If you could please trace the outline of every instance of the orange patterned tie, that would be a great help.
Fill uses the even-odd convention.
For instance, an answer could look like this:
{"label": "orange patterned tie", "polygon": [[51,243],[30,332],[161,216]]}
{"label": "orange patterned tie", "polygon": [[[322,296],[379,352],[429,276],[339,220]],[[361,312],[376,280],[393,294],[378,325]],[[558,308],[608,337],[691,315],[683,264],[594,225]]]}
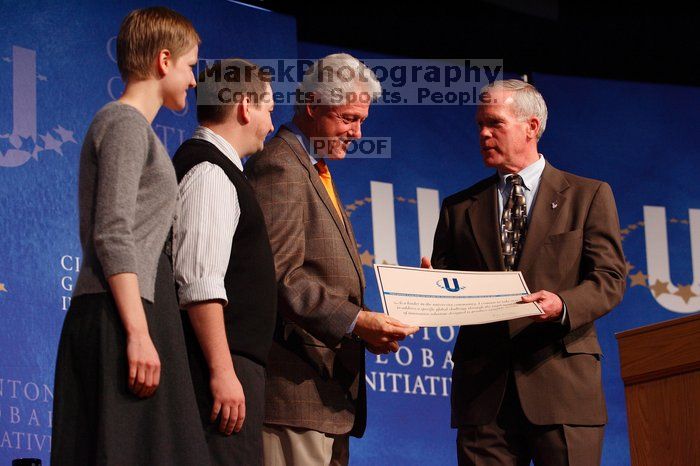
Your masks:
{"label": "orange patterned tie", "polygon": [[344,223],[343,216],[342,216],[338,200],[335,193],[330,172],[324,160],[320,160],[314,165],[319,174],[321,180],[342,222]]}

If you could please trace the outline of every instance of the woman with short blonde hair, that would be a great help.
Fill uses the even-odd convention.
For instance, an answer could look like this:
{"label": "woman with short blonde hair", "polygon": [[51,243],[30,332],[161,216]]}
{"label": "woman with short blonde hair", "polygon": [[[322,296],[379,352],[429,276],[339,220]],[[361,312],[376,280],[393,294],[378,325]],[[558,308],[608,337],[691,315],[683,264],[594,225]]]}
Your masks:
{"label": "woman with short blonde hair", "polygon": [[176,209],[177,180],[168,154],[150,125],[162,106],[178,111],[185,107],[188,89],[196,85],[191,66],[196,65],[200,38],[187,18],[164,7],[134,10],[123,21],[117,39],[118,66],[126,85],[123,96],[98,110],[85,137],[81,153],[79,183],[80,237],[83,250],[83,264],[63,327],[57,357],[51,461],[54,466],[99,464],[114,465],[200,465],[209,463],[189,373],[184,340],[170,263],[163,252]]}

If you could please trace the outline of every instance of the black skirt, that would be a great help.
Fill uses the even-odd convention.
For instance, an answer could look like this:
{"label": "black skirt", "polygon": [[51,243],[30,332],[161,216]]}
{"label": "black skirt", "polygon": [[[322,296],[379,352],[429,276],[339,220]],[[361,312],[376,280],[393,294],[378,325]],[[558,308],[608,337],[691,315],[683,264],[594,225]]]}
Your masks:
{"label": "black skirt", "polygon": [[187,355],[170,263],[164,253],[160,258],[154,304],[143,300],[150,335],[158,352],[161,363],[161,377],[159,386],[152,397],[143,400],[132,394],[128,387],[128,363],[126,355],[126,335],[111,293],[83,295],[73,299],[64,323],[59,345],[55,379],[51,464],[55,466],[68,465],[209,465],[208,453],[200,421],[188,366]]}

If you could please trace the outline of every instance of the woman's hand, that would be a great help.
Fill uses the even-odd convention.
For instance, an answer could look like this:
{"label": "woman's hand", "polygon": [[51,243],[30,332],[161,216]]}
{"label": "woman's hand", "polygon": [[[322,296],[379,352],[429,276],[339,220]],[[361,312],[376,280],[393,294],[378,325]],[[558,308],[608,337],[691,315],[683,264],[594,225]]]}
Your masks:
{"label": "woman's hand", "polygon": [[127,336],[127,355],[129,370],[128,387],[137,397],[146,398],[152,396],[158,387],[160,381],[161,365],[158,353],[148,333]]}

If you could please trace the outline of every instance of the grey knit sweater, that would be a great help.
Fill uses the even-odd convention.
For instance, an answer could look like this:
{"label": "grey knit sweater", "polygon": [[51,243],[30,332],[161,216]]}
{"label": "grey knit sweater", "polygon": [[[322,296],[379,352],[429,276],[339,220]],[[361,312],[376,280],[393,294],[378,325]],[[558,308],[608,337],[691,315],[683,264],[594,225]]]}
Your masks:
{"label": "grey knit sweater", "polygon": [[107,104],[97,113],[87,133],[81,150],[79,182],[80,237],[83,250],[83,262],[73,296],[110,290],[105,277],[127,272],[137,273],[141,296],[148,301],[153,301],[158,261],[175,214],[178,188],[174,169],[165,149],[144,116],[133,107],[116,101]]}

